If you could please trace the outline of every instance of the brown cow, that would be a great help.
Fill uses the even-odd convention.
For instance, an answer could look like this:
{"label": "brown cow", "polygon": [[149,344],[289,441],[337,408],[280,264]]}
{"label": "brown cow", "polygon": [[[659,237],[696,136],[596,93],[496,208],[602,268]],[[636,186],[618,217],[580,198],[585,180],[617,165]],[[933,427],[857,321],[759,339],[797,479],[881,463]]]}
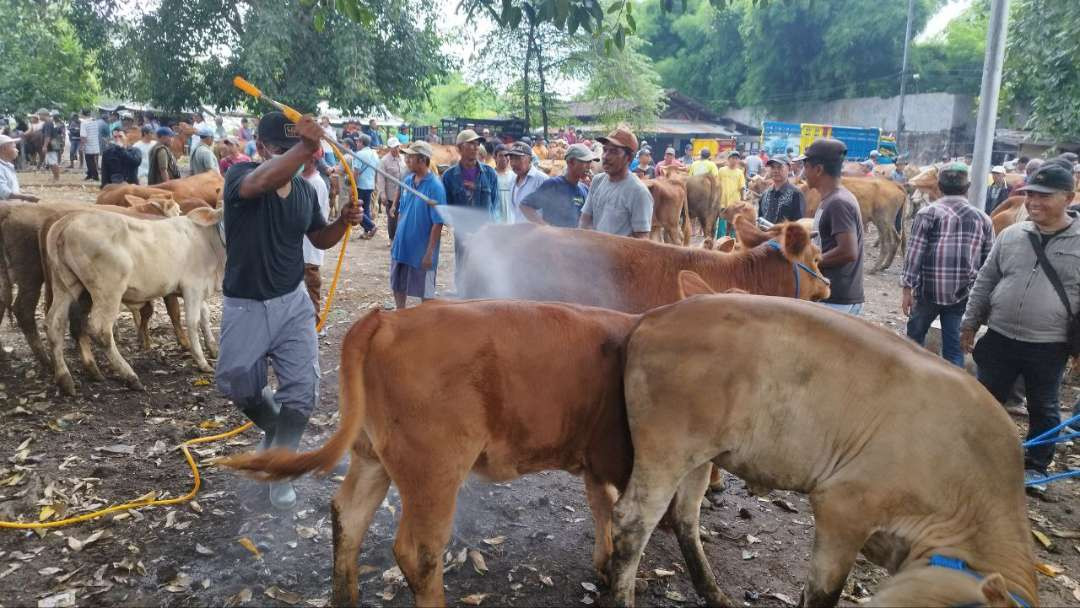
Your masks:
{"label": "brown cow", "polygon": [[828,298],[829,289],[816,266],[821,253],[810,241],[810,234],[802,225],[780,224],[775,233],[776,248],[766,243],[748,250],[725,254],[698,248],[688,248],[582,230],[571,230],[526,224],[485,226],[470,237],[463,264],[461,294],[468,299],[492,297],[569,302],[637,313],[678,300],[677,285],[673,278],[679,270],[693,270],[719,291],[735,288],[758,294],[791,296],[814,300]]}
{"label": "brown cow", "polygon": [[721,210],[721,188],[718,177],[708,174],[693,176],[685,179],[687,194],[688,209],[690,217],[698,222],[702,229],[706,238],[711,239],[715,235],[717,223]]}
{"label": "brown cow", "polygon": [[156,186],[152,187],[130,184],[110,184],[101,189],[96,199],[96,204],[126,207],[130,205],[126,198],[130,195],[145,200],[152,198],[161,199],[172,199],[173,195],[170,191],[162,189]]}
{"label": "brown cow", "polygon": [[354,324],[342,342],[339,405],[342,420],[337,431],[319,450],[297,454],[278,449],[228,458],[221,463],[275,480],[314,471],[328,472],[350,448],[349,470],[332,503],[334,561],[332,604],[359,606],[357,556],[367,530],[392,481],[397,486],[402,502],[402,515],[393,549],[418,606],[444,606],[442,553],[451,535],[456,495],[470,471],[496,482],[554,468],[584,475],[587,497],[596,525],[593,564],[602,574],[611,554],[610,515],[616,490],[624,485],[633,464],[622,394],[622,344],[639,317],[613,311],[554,303],[491,301],[452,302],[430,301],[418,307],[389,313],[375,310]]}
{"label": "brown cow", "polygon": [[176,158],[186,157],[187,153],[187,147],[195,130],[188,122],[181,122],[173,127],[175,133],[170,148]]}
{"label": "brown cow", "polygon": [[211,171],[174,180],[170,180],[154,185],[155,188],[171,192],[175,200],[196,199],[203,200],[214,209],[223,198],[224,177],[216,172]]}
{"label": "brown cow", "polygon": [[686,246],[690,244],[690,219],[688,211],[686,187],[682,180],[666,180],[646,179],[641,182],[647,187],[653,199],[652,231],[650,236],[651,240],[677,244]]}
{"label": "brown cow", "polygon": [[1027,211],[1025,205],[1026,196],[1022,192],[1021,194],[1010,196],[997,207],[990,216],[993,224],[995,235],[1000,235],[1002,231],[1014,224],[1024,220],[1027,216]]}
{"label": "brown cow", "polygon": [[[881,272],[890,266],[904,239],[895,229],[894,224],[897,214],[903,211],[907,198],[907,193],[902,186],[890,180],[873,177],[843,177],[841,182],[855,197],[859,204],[864,224],[874,224],[878,232],[881,244],[881,250],[878,263],[871,272]],[[806,198],[806,218],[813,218],[821,199],[820,194],[804,184],[800,187]],[[906,223],[902,221],[901,226],[906,228]]]}
{"label": "brown cow", "polygon": [[[618,605],[634,605],[634,584],[642,549],[665,510],[675,517],[675,529],[691,539],[680,543],[696,588],[710,605],[735,605],[719,589],[697,537],[699,510],[712,462],[742,478],[754,495],[781,488],[810,494],[815,519],[815,540],[802,605],[835,606],[859,552],[901,578],[882,584],[882,604],[894,606],[986,604],[1004,594],[980,596],[980,575],[1000,574],[1009,591],[1029,605],[1037,605],[1036,575],[1024,488],[1022,452],[1012,420],[977,380],[888,330],[847,315],[788,299],[735,295],[695,297],[645,314],[627,343],[624,375],[627,416],[635,453],[631,479],[615,508],[610,579]],[[935,555],[964,561],[971,570],[946,579],[928,560]],[[712,291],[701,279],[684,272],[679,278],[686,296]],[[726,386],[721,398],[701,386]]]}
{"label": "brown cow", "polygon": [[[741,218],[751,225],[755,225],[758,215],[756,207],[749,203],[743,202],[731,205],[721,211],[720,217],[733,225],[737,225],[738,221],[737,218]],[[736,232],[737,237],[739,232]]]}

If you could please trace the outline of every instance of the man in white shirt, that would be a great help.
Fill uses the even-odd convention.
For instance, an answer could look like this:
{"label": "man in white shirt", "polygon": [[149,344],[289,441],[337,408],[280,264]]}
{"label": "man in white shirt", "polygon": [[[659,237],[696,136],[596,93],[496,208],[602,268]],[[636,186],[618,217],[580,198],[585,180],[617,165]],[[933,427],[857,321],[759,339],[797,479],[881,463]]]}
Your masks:
{"label": "man in white shirt", "polygon": [[141,185],[147,185],[148,181],[149,167],[149,156],[150,150],[158,143],[153,139],[154,131],[150,125],[147,124],[141,127],[141,139],[133,144],[132,147],[140,151],[142,155],[142,160],[137,171],[138,183]]}
{"label": "man in white shirt", "polygon": [[[324,260],[324,250],[314,246],[305,235],[303,242],[304,272],[304,282],[315,309],[315,319],[317,325],[321,312],[321,266]],[[329,216],[329,190],[326,183],[318,171],[318,162],[322,157],[323,153],[321,148],[312,155],[311,162],[305,163],[302,177],[309,182],[316,191],[319,208],[325,221]]]}
{"label": "man in white shirt", "polygon": [[520,204],[526,197],[534,192],[549,176],[532,165],[532,149],[527,143],[520,141],[513,143],[507,153],[510,158],[510,166],[516,176],[511,188],[511,195],[507,223],[520,223],[528,221],[520,210]]}
{"label": "man in white shirt", "polygon": [[21,193],[13,162],[18,156],[17,144],[19,139],[0,134],[0,201],[21,200],[31,202],[37,202],[39,198]]}

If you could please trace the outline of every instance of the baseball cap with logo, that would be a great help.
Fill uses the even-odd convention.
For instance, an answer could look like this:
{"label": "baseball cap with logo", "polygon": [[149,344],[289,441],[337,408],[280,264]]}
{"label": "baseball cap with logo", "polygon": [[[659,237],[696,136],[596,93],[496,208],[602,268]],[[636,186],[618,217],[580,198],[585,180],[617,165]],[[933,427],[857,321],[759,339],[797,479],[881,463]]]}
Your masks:
{"label": "baseball cap with logo", "polygon": [[532,157],[532,150],[530,146],[523,141],[517,141],[512,144],[506,153],[510,156],[525,156]]}
{"label": "baseball cap with logo", "polygon": [[1030,178],[1028,183],[1017,191],[1045,193],[1070,192],[1075,189],[1075,179],[1071,171],[1061,164],[1055,163],[1047,163],[1035,172]]}
{"label": "baseball cap with logo", "polygon": [[991,170],[992,175],[993,174],[1002,174],[1002,175],[1006,174],[1006,170],[1005,170],[1004,166],[998,165],[999,166],[994,166]]}
{"label": "baseball cap with logo", "polygon": [[456,140],[456,144],[460,145],[460,144],[477,141],[484,143],[485,139],[481,136],[471,129],[467,129],[458,133]]}
{"label": "baseball cap with logo", "polygon": [[959,162],[954,162],[946,165],[939,170],[938,179],[939,186],[960,187],[970,184],[969,168],[965,163]]}
{"label": "baseball cap with logo", "polygon": [[776,156],[770,157],[768,161],[765,162],[766,166],[777,165],[790,166],[790,161],[786,155],[778,155]]}
{"label": "baseball cap with logo", "polygon": [[638,141],[635,135],[630,131],[623,127],[618,127],[607,136],[596,138],[602,144],[621,147],[629,150],[633,153],[636,153],[638,149]]}
{"label": "baseball cap with logo", "polygon": [[264,115],[259,122],[256,137],[266,145],[272,145],[287,149],[301,141],[296,131],[296,125],[280,112],[271,112]]}
{"label": "baseball cap with logo", "polygon": [[564,156],[564,160],[575,160],[589,162],[599,160],[599,157],[593,154],[592,150],[583,144],[574,143],[568,147]]}
{"label": "baseball cap with logo", "polygon": [[419,155],[424,156],[430,159],[433,157],[433,149],[430,144],[423,140],[419,140],[413,142],[401,150],[408,155]]}
{"label": "baseball cap with logo", "polygon": [[395,137],[390,137],[387,142],[387,146],[392,149],[400,147],[400,141]]}

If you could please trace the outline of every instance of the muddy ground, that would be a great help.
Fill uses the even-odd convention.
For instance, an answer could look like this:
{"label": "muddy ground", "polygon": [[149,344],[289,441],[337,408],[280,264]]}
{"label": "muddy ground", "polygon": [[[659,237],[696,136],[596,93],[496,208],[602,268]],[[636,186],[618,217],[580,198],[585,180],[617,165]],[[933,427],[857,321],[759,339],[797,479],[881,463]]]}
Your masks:
{"label": "muddy ground", "polygon": [[[331,570],[329,503],[341,476],[298,481],[299,503],[294,513],[277,514],[269,507],[264,486],[213,466],[202,466],[203,486],[196,503],[172,507],[147,508],[45,532],[0,529],[0,607],[81,605],[172,606],[230,605],[323,606],[328,602]],[[9,356],[0,366],[0,520],[49,520],[90,511],[157,491],[163,497],[181,496],[191,488],[192,477],[175,445],[186,439],[222,432],[244,421],[177,346],[160,305],[153,326],[154,349],[139,351],[128,314],[120,320],[121,349],[147,386],[147,393],[130,392],[114,380],[93,384],[77,371],[78,397],[62,398],[9,321],[0,326],[0,343]],[[580,480],[562,472],[547,472],[496,485],[473,479],[460,494],[454,539],[448,549],[447,600],[454,604],[537,606],[593,604],[599,582],[591,569],[592,525]],[[723,589],[749,606],[783,606],[798,600],[812,539],[813,517],[804,496],[778,491],[763,499],[750,497],[740,481],[729,477],[727,491],[713,495],[701,514],[705,547]],[[335,429],[339,345],[351,322],[373,307],[392,308],[388,282],[389,242],[382,230],[374,240],[349,242],[346,269],[321,349],[323,376],[321,399],[303,445],[319,445]],[[1062,570],[1054,579],[1040,575],[1040,592],[1044,605],[1079,605],[1080,516],[1073,511],[1078,486],[1070,481],[1054,484],[1047,500],[1028,501],[1033,528],[1048,535],[1049,550],[1033,539],[1039,560]],[[368,534],[361,557],[364,605],[410,606],[412,598],[394,565],[391,549],[399,503],[393,488]],[[673,536],[659,531],[648,545],[641,570],[640,604],[677,606],[698,604]],[[896,265],[884,274],[866,276],[866,319],[902,333]],[[47,185],[44,173],[20,173],[24,188],[49,200],[92,200],[97,190],[66,171],[60,188]],[[885,573],[860,559],[843,596],[846,605],[861,602],[875,589]],[[251,448],[257,441],[255,431],[194,450],[201,459]],[[444,239],[438,286],[445,291],[452,276],[450,239]],[[465,547],[481,553],[487,572],[455,561]],[[1071,446],[1059,453],[1058,466],[1077,466]],[[1076,385],[1063,389],[1063,403],[1072,404],[1078,396]],[[215,328],[220,320],[220,297],[211,302]],[[324,285],[329,283],[335,249],[324,267]]]}

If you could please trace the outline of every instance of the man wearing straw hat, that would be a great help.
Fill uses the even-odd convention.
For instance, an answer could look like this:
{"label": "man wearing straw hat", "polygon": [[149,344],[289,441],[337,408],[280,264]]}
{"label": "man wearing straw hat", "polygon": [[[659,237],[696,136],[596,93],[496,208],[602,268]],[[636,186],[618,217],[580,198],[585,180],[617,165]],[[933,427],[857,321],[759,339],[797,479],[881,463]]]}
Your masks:
{"label": "man wearing straw hat", "polygon": [[[318,398],[319,368],[315,313],[304,283],[304,236],[318,249],[330,249],[343,238],[347,225],[357,226],[362,214],[354,202],[343,210],[337,221],[328,225],[320,210],[315,189],[298,173],[321,147],[322,130],[312,117],[305,115],[297,125],[278,112],[270,112],[259,121],[257,147],[263,163],[237,163],[227,172],[224,188],[224,234],[226,258],[223,286],[224,300],[216,378],[219,391],[234,402],[265,434],[261,446],[295,450]],[[275,482],[270,485],[270,502],[275,508],[288,509],[295,505],[296,495],[290,482]],[[268,385],[268,362],[273,365],[278,384],[276,393]]]}

